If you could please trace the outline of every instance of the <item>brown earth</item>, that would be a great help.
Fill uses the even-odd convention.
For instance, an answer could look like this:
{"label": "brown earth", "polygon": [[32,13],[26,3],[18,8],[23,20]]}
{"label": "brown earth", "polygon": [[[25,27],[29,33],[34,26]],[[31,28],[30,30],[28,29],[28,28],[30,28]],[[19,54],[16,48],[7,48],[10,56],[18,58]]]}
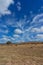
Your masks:
{"label": "brown earth", "polygon": [[15,44],[17,45],[13,44],[7,45],[8,44],[3,45],[0,45],[0,65],[43,65],[43,43],[37,43],[39,42],[36,43],[32,44],[34,43],[21,44]]}

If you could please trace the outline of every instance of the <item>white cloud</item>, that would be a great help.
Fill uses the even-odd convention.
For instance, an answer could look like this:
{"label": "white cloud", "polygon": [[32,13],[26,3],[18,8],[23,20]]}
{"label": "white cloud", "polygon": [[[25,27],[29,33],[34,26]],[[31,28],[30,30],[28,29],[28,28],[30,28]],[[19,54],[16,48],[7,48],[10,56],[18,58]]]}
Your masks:
{"label": "white cloud", "polygon": [[7,34],[9,31],[10,30],[4,30],[0,29],[0,32],[3,33]]}
{"label": "white cloud", "polygon": [[21,36],[18,35],[17,34],[13,35],[13,37],[17,38]]}
{"label": "white cloud", "polygon": [[2,35],[2,38],[0,39],[1,43],[4,39],[4,42],[11,41],[11,42],[15,40],[15,38],[10,36],[4,35]]}
{"label": "white cloud", "polygon": [[[16,42],[23,42],[24,41],[25,42],[25,41],[38,41],[39,40],[39,38],[43,38],[43,35],[42,34],[39,35],[38,33],[41,33],[42,32],[43,33],[43,26],[40,23],[43,23],[43,14],[40,15],[40,14],[34,17],[32,23],[30,23],[30,26],[28,25],[30,21],[30,20],[27,20],[27,17],[25,15],[23,19],[20,19],[18,22],[17,20],[11,19],[7,21],[6,25],[9,25],[13,27],[16,27],[16,29],[14,28],[14,34],[13,37],[8,37],[6,38],[5,36],[4,39],[6,39],[7,40],[8,39],[9,40],[10,39],[10,42],[12,40]],[[14,21],[17,21],[14,23]],[[6,26],[3,26],[3,27],[6,27]],[[20,35],[22,33],[22,36]],[[35,34],[33,32],[35,32]],[[37,23],[39,23],[37,24]],[[33,24],[31,25],[31,24]],[[36,33],[36,32],[38,32]],[[36,23],[36,24],[35,24]],[[40,24],[40,25],[39,25]],[[41,26],[40,25],[41,25]],[[5,31],[4,31],[5,32]],[[7,32],[7,31],[6,32]],[[37,34],[37,35],[36,35]]]}
{"label": "white cloud", "polygon": [[[20,19],[18,22],[18,20],[14,18],[11,18],[6,21],[6,25],[13,27],[16,27],[21,29],[24,30],[24,26],[25,26],[27,22],[25,22],[26,20],[26,18]],[[14,21],[15,21],[15,22],[14,23]]]}
{"label": "white cloud", "polygon": [[11,37],[10,42],[12,39],[12,42],[15,41],[15,38]]}
{"label": "white cloud", "polygon": [[21,3],[19,2],[18,1],[16,5],[18,10],[19,12],[21,9]]}
{"label": "white cloud", "polygon": [[[15,19],[16,18],[8,18],[10,19],[6,20],[6,25],[9,26],[14,27],[18,27],[17,22]],[[14,23],[14,21],[15,21],[15,22]]]}
{"label": "white cloud", "polygon": [[43,22],[43,13],[41,14],[39,14],[34,17],[32,23],[30,24],[34,23],[37,24],[35,23],[39,23]]}
{"label": "white cloud", "polygon": [[24,30],[24,26],[27,24],[26,19],[27,18],[22,18],[24,19],[20,19],[19,22],[18,20],[16,24],[17,26],[18,27],[23,30]]}
{"label": "white cloud", "polygon": [[7,20],[6,23],[6,25],[13,26],[14,22],[14,21],[10,19],[11,20]]}
{"label": "white cloud", "polygon": [[13,0],[0,0],[0,15],[11,14],[10,10],[8,10],[8,8],[10,5],[10,4],[14,3]]}
{"label": "white cloud", "polygon": [[0,43],[3,43],[1,42],[6,43],[7,41],[11,41],[9,37],[5,35],[4,34],[0,40]]}
{"label": "white cloud", "polygon": [[7,25],[3,24],[0,24],[0,28],[7,28]]}
{"label": "white cloud", "polygon": [[36,38],[43,39],[43,34],[38,34],[37,33]]}
{"label": "white cloud", "polygon": [[16,4],[21,6],[21,3],[20,2],[16,2],[18,3]]}
{"label": "white cloud", "polygon": [[15,31],[14,32],[18,34],[20,34],[24,32],[20,29],[15,29]]}
{"label": "white cloud", "polygon": [[6,41],[10,41],[10,39],[5,37],[6,38],[1,38]]}
{"label": "white cloud", "polygon": [[39,27],[41,28],[32,28],[31,32],[43,32],[43,26]]}
{"label": "white cloud", "polygon": [[21,10],[21,6],[17,6],[18,11],[20,11]]}

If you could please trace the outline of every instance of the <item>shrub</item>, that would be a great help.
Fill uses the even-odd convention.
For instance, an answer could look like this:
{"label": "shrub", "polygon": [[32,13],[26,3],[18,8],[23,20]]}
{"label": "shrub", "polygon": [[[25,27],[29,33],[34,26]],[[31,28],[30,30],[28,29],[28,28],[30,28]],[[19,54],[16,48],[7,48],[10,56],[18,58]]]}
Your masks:
{"label": "shrub", "polygon": [[6,45],[12,44],[9,40],[6,44],[8,44]]}

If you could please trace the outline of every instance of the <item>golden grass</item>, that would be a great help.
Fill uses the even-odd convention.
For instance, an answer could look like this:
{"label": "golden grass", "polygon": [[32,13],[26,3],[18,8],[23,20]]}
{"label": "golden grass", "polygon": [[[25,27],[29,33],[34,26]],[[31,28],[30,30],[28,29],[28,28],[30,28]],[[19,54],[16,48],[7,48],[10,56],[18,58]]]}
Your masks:
{"label": "golden grass", "polygon": [[39,43],[41,44],[36,43],[38,44],[29,44],[31,43],[27,44],[15,45],[14,44],[8,45],[4,44],[6,45],[0,45],[0,65],[43,65],[43,44]]}

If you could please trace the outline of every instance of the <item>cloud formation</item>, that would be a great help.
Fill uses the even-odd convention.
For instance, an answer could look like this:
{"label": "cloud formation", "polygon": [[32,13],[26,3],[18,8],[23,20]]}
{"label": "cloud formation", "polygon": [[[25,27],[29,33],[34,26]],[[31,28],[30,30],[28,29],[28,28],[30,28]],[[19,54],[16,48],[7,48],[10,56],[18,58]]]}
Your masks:
{"label": "cloud formation", "polygon": [[13,37],[15,38],[19,38],[20,36],[16,34],[14,34]]}
{"label": "cloud formation", "polygon": [[15,31],[13,31],[17,34],[20,34],[24,32],[20,29],[15,29]]}
{"label": "cloud formation", "polygon": [[16,5],[18,10],[19,12],[21,9],[21,3],[19,2],[18,1]]}
{"label": "cloud formation", "polygon": [[39,14],[34,17],[32,23],[36,24],[37,22],[37,24],[41,22],[43,22],[43,13],[41,14]]}
{"label": "cloud formation", "polygon": [[6,29],[7,30],[0,29],[0,33],[3,33],[8,34],[9,31]]}
{"label": "cloud formation", "polygon": [[[8,37],[10,36],[6,37],[3,37],[1,38],[7,41],[10,40],[8,41],[16,42],[20,42],[33,41],[41,41],[43,38],[43,14],[37,14],[39,15],[35,15],[35,18],[34,16],[31,22],[30,22],[29,18],[28,21],[26,16],[25,18],[18,20],[20,21],[14,20],[16,19],[11,19],[7,21],[6,26],[4,25],[2,26],[6,28],[6,31],[8,27],[11,27],[11,30],[13,26],[14,30],[11,32],[13,32],[12,36]],[[7,28],[5,27],[8,26]],[[15,22],[14,23],[14,21],[15,21]],[[7,31],[6,32],[7,34]],[[9,32],[9,31],[8,30],[8,32]],[[42,33],[42,34],[41,35],[41,33]],[[1,40],[1,39],[0,38],[0,40]]]}
{"label": "cloud formation", "polygon": [[35,36],[39,39],[43,39],[43,34],[38,34]]}
{"label": "cloud formation", "polygon": [[38,32],[36,33],[43,32],[43,26],[39,27],[41,28],[34,28],[30,31],[32,32],[36,32],[34,33]]}
{"label": "cloud formation", "polygon": [[11,6],[9,5],[14,3],[13,0],[0,0],[0,15],[11,14],[11,11],[7,9],[9,8],[7,7]]}

